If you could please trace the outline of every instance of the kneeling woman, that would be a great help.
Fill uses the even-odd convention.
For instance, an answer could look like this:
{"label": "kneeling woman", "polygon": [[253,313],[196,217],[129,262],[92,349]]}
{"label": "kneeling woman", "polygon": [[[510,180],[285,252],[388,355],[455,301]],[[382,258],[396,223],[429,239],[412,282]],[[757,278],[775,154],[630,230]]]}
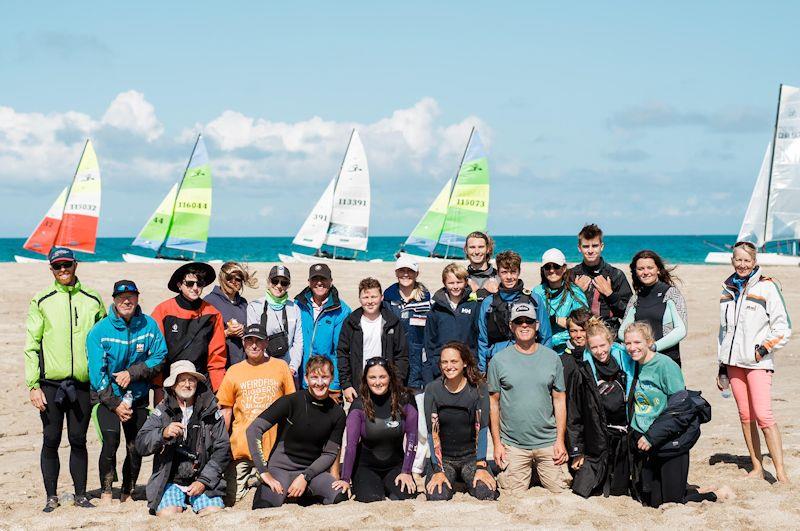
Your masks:
{"label": "kneeling woman", "polygon": [[[246,432],[248,443],[254,464],[263,481],[255,493],[253,508],[280,507],[287,497],[297,498],[303,495],[307,490],[324,504],[331,504],[346,500],[346,495],[332,486],[336,480],[328,471],[338,455],[345,426],[345,415],[342,409],[329,395],[329,387],[333,377],[333,363],[323,356],[312,356],[306,365],[305,378],[307,389],[280,398],[253,420]],[[272,453],[269,457],[263,453],[262,438],[265,432],[278,425],[278,438]]]}
{"label": "kneeling woman", "polygon": [[486,458],[489,426],[489,395],[487,387],[478,369],[474,356],[465,344],[458,342],[449,342],[442,348],[440,358],[441,376],[426,386],[424,398],[424,409],[429,436],[430,458],[426,476],[426,497],[431,501],[448,500],[453,497],[455,481],[460,478],[466,485],[468,494],[480,500],[495,500],[499,495],[495,480],[488,467]]}
{"label": "kneeling woman", "polygon": [[346,422],[347,442],[341,479],[333,485],[338,490],[352,489],[356,501],[365,502],[381,501],[387,497],[392,500],[408,499],[416,495],[416,485],[411,474],[417,442],[418,418],[414,397],[404,389],[391,363],[380,356],[368,359],[360,384],[359,397],[352,403]]}
{"label": "kneeling woman", "polygon": [[628,422],[627,406],[635,370],[635,363],[622,347],[612,342],[612,334],[602,320],[594,317],[589,320],[586,330],[588,349],[579,365],[577,377],[573,378],[568,393],[568,427],[572,468],[575,472],[572,490],[583,497],[601,493],[605,496],[628,495],[630,482],[629,455],[627,438]]}

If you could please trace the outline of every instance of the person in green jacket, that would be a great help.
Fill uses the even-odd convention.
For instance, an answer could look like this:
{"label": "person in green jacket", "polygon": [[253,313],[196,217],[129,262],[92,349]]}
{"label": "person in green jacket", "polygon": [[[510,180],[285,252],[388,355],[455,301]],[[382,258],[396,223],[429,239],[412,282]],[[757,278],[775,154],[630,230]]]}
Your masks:
{"label": "person in green jacket", "polygon": [[107,314],[101,298],[96,291],[81,284],[76,275],[77,262],[72,251],[65,248],[54,247],[47,256],[55,282],[35,295],[31,301],[26,324],[27,333],[25,349],[25,376],[31,403],[39,412],[43,427],[43,444],[41,452],[41,467],[47,498],[44,512],[51,512],[58,506],[57,485],[60,467],[58,452],[65,416],[70,447],[70,471],[75,488],[74,505],[86,508],[94,507],[86,495],[88,456],[86,445],[86,434],[91,418],[88,364],[86,349],[86,339],[91,328]]}

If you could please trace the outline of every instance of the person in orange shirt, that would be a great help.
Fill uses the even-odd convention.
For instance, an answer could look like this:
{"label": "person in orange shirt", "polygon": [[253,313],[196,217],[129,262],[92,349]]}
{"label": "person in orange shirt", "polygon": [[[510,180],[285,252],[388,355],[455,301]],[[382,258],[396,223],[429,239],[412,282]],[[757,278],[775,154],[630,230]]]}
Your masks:
{"label": "person in orange shirt", "polygon": [[[216,274],[212,266],[199,262],[191,262],[180,266],[172,275],[168,283],[169,290],[178,293],[176,297],[166,300],[156,306],[151,315],[165,336],[168,352],[163,365],[165,372],[173,362],[181,360],[191,361],[200,373],[208,377],[213,391],[218,389],[225,374],[227,355],[223,318],[219,311],[201,298],[203,289],[214,282]],[[158,404],[163,397],[161,382],[165,374],[155,379],[154,403]]]}
{"label": "person in orange shirt", "polygon": [[[228,507],[232,506],[244,497],[248,489],[258,485],[260,481],[258,471],[254,466],[248,445],[246,431],[252,420],[264,411],[278,398],[295,392],[293,375],[287,363],[281,359],[270,357],[266,352],[268,340],[265,328],[259,323],[253,323],[247,327],[243,337],[243,343],[246,359],[229,367],[217,393],[217,399],[227,427],[231,432],[230,440],[233,458],[226,471],[227,493],[224,501]],[[264,434],[262,441],[264,452],[268,455],[276,439],[277,427],[273,427]]]}

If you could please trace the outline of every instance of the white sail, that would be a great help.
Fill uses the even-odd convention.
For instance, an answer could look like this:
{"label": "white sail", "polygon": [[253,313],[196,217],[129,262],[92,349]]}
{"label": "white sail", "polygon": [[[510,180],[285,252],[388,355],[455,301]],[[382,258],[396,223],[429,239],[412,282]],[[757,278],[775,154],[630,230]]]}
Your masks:
{"label": "white sail", "polygon": [[331,179],[325,190],[309,214],[304,223],[293,240],[293,244],[318,249],[322,246],[327,235],[330,222],[334,191],[336,179]]}
{"label": "white sail", "polygon": [[765,242],[765,223],[767,211],[767,200],[769,193],[770,160],[772,151],[772,143],[770,142],[765,153],[755,186],[752,193],[742,224],[737,241],[750,241],[758,247],[762,247]]}
{"label": "white sail", "polygon": [[766,218],[765,242],[800,239],[800,89],[783,85],[780,92],[779,106],[775,137],[775,144],[769,190],[768,212]]}
{"label": "white sail", "polygon": [[364,148],[357,131],[353,130],[345,157],[341,167],[334,191],[329,225],[326,238],[324,243],[336,247],[357,250],[367,250],[370,212],[370,189],[369,172]]}

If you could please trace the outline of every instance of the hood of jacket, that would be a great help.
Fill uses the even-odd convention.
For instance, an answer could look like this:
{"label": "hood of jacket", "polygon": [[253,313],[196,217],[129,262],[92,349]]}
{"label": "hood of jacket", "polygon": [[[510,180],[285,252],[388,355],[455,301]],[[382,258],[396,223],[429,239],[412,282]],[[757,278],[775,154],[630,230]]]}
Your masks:
{"label": "hood of jacket", "polygon": [[[432,298],[434,306],[438,306],[451,313],[455,313],[450,304],[450,303],[446,288],[439,288]],[[470,300],[471,291],[467,285],[461,298],[458,302],[456,308]]]}

